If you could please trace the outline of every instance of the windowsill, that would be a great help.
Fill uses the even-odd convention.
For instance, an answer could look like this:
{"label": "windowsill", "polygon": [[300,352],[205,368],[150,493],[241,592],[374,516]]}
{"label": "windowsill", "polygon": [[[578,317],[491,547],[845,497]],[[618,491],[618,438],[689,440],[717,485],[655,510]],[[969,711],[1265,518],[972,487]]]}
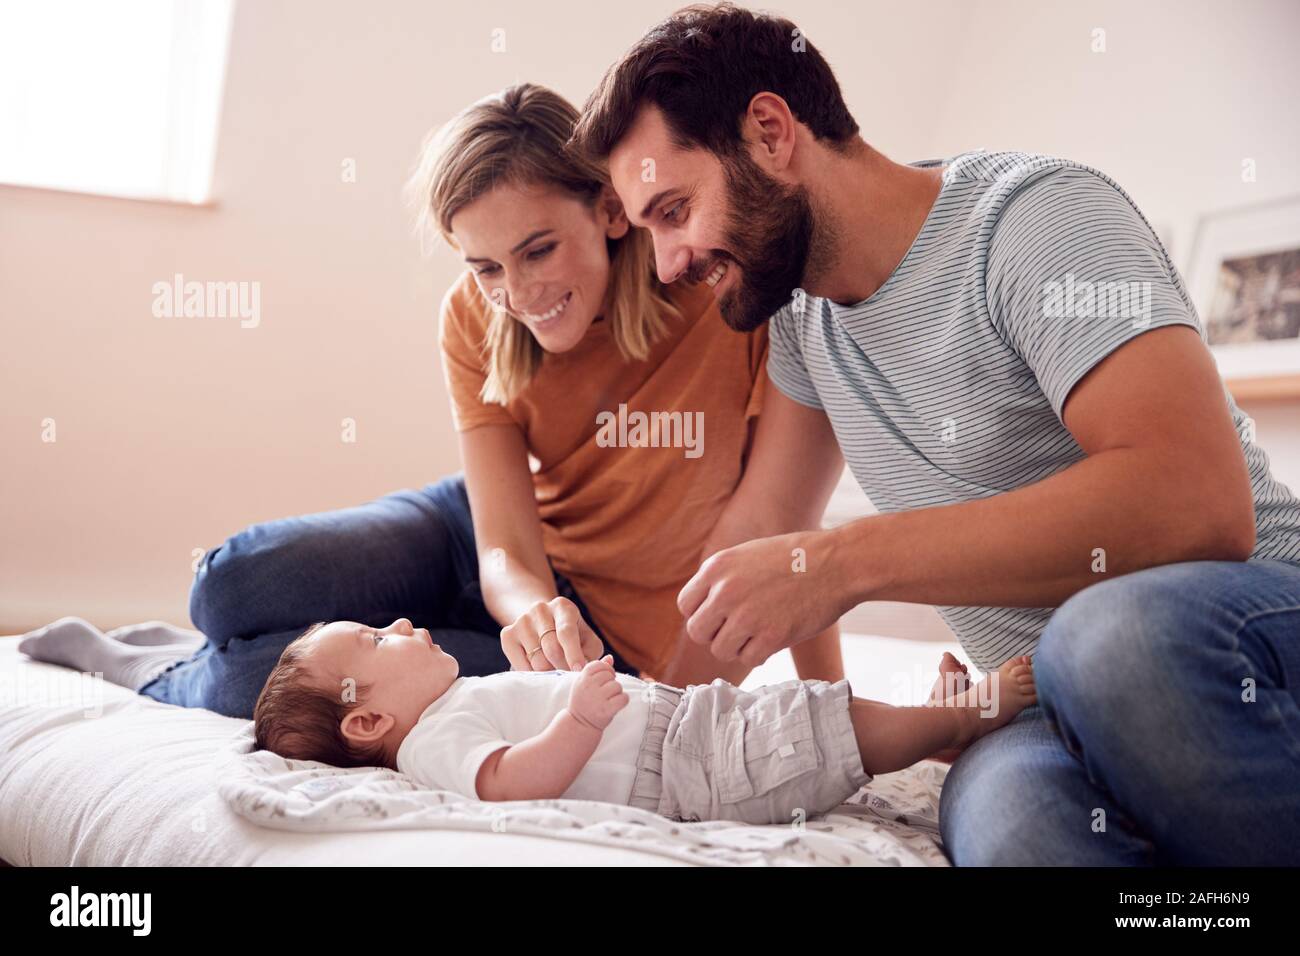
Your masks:
{"label": "windowsill", "polygon": [[216,209],[220,203],[211,198],[198,202],[193,202],[160,195],[121,193],[102,191],[91,191],[68,187],[48,186],[0,181],[0,190],[10,189],[35,192],[142,203],[200,209]]}

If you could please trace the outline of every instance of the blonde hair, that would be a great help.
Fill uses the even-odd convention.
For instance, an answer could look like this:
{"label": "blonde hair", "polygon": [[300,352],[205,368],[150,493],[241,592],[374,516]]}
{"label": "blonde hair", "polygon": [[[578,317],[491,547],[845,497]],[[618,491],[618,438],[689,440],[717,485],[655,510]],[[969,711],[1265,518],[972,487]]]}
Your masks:
{"label": "blonde hair", "polygon": [[[461,209],[499,185],[556,187],[593,207],[610,178],[603,167],[565,148],[579,117],[576,109],[560,95],[532,83],[517,84],[472,104],[424,140],[416,169],[408,184],[408,196],[416,208],[418,233],[423,237],[436,233],[454,247],[450,221]],[[630,226],[623,238],[606,240],[610,255],[610,310],[606,317],[619,352],[629,361],[643,359],[665,329],[664,315],[680,315],[655,275],[652,244],[648,233]],[[543,350],[524,324],[490,302],[491,315],[486,336],[487,376],[479,397],[485,402],[505,404],[527,384],[542,363]]]}

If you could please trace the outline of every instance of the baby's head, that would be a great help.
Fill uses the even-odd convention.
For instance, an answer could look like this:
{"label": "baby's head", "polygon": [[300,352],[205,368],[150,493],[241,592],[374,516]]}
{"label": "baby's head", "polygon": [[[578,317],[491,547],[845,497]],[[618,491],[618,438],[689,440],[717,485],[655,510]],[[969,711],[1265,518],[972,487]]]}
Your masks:
{"label": "baby's head", "polygon": [[448,689],[459,674],[458,662],[433,643],[428,630],[413,628],[410,621],[402,617],[381,630],[348,621],[314,624],[286,647],[257,700],[253,714],[256,746],[291,759],[315,760],[338,766],[395,766],[396,750],[427,707]]}

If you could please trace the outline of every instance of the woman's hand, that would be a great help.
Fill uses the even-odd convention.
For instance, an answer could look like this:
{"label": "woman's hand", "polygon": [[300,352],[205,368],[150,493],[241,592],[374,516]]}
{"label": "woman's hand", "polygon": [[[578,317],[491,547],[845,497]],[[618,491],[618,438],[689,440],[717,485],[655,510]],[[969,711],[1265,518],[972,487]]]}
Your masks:
{"label": "woman's hand", "polygon": [[603,644],[583,618],[576,605],[565,597],[557,597],[548,601],[538,601],[514,622],[501,630],[501,645],[514,671],[540,671],[560,669],[575,671],[581,670],[587,662],[599,660],[604,650]]}

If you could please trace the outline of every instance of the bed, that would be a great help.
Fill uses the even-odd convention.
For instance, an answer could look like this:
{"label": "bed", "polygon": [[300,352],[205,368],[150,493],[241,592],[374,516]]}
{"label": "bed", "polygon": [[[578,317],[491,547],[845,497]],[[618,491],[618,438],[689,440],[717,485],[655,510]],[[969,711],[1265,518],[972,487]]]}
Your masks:
{"label": "bed", "polygon": [[[199,709],[175,708],[61,668],[32,661],[17,651],[17,637],[0,637],[0,861],[12,866],[375,865],[945,865],[937,827],[938,793],[948,766],[932,760],[876,779],[831,815],[781,826],[748,827],[718,822],[678,825],[632,808],[567,800],[487,804],[421,788],[395,770],[344,770],[250,751],[251,723]],[[899,703],[919,700],[941,654],[957,645],[846,635],[846,669],[856,694]],[[746,686],[794,677],[788,654],[779,655],[752,673]]]}

